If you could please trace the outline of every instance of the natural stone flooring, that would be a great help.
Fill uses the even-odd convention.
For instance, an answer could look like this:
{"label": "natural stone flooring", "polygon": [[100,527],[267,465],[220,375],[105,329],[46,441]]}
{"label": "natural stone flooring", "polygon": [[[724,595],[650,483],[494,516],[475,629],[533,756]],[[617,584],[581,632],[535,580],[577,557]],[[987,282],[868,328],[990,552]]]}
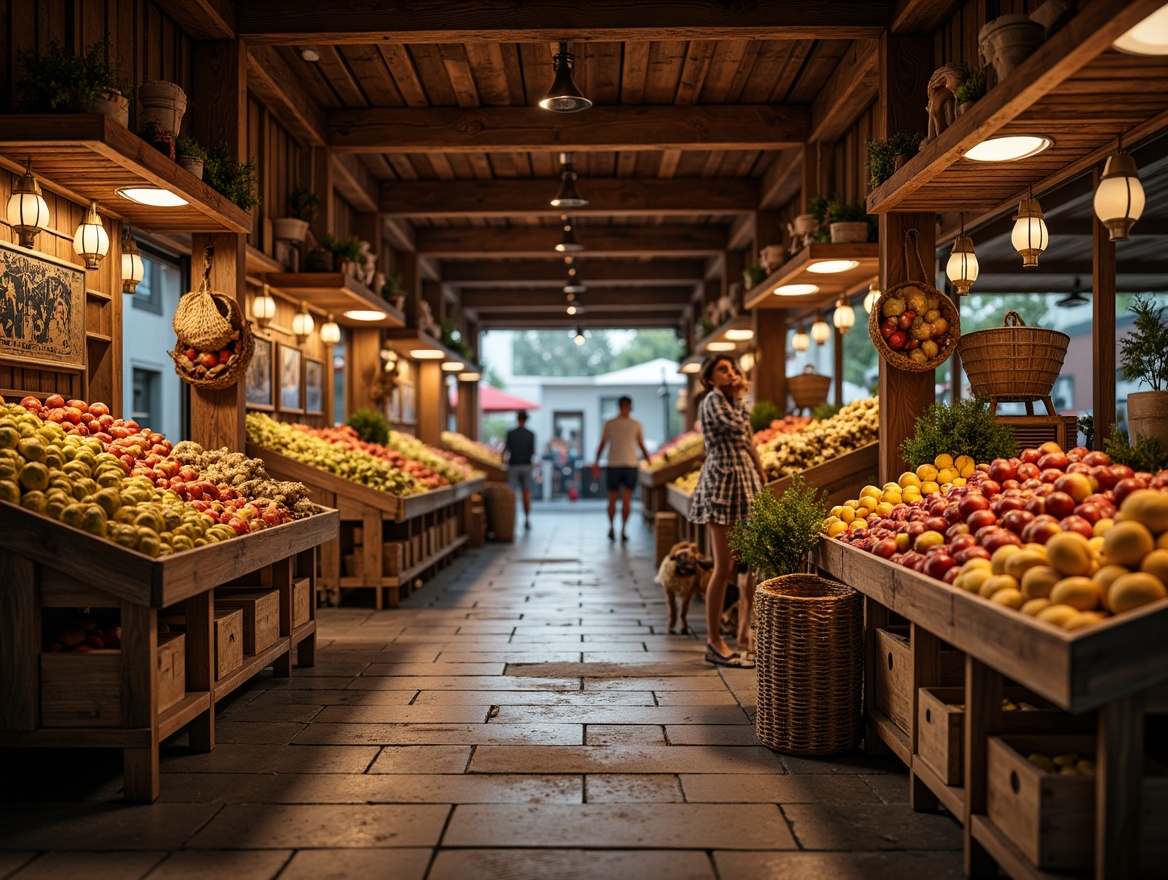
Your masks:
{"label": "natural stone flooring", "polygon": [[[320,609],[320,662],[283,680],[264,674],[220,706],[214,752],[188,753],[180,736],[163,747],[161,798],[152,807],[121,803],[118,752],[1,752],[0,877],[201,878],[220,873],[233,878],[391,878],[398,880],[477,878],[670,878],[960,878],[960,829],[949,817],[911,812],[906,774],[897,762],[854,754],[821,761],[780,756],[759,745],[753,734],[753,672],[717,669],[703,662],[702,637],[667,635],[663,598],[653,579],[653,537],[637,518],[630,521],[628,545],[606,541],[607,519],[596,505],[536,512],[533,530],[510,544],[467,552],[396,610]],[[701,625],[701,603],[691,610],[691,623]]]}

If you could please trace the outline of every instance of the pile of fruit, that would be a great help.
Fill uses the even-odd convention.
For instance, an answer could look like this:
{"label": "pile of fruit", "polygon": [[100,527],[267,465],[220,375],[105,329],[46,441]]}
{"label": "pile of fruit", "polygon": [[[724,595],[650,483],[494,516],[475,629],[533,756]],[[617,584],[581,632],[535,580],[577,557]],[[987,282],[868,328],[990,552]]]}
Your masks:
{"label": "pile of fruit", "polygon": [[800,430],[815,421],[810,417],[798,416],[787,416],[781,419],[774,419],[768,427],[754,433],[754,445],[760,446],[771,441],[781,434],[785,434]]}
{"label": "pile of fruit", "polygon": [[695,457],[704,453],[704,443],[701,433],[696,431],[690,431],[682,434],[661,445],[650,458],[647,464],[642,462],[641,467],[653,471],[660,470],[679,461]]}
{"label": "pile of fruit", "polygon": [[472,439],[460,433],[445,431],[441,434],[442,442],[457,452],[469,458],[499,467],[504,464],[502,455],[487,445]]}
{"label": "pile of fruit", "polygon": [[821,421],[814,421],[793,432],[781,434],[759,447],[759,454],[770,481],[794,474],[836,458],[877,440],[879,422],[878,403],[876,397],[854,402],[845,406],[834,417]]}
{"label": "pile of fruit", "polygon": [[923,363],[933,359],[950,342],[948,321],[941,315],[938,298],[928,294],[921,288],[910,286],[904,290],[886,296],[881,305],[880,334],[892,350],[905,353],[913,361]]}
{"label": "pile of fruit", "polygon": [[302,484],[274,483],[262,470],[262,463],[239,456],[238,479],[226,471],[206,472],[191,462],[199,456],[226,453],[205,453],[197,444],[183,443],[174,449],[164,437],[130,420],[113,419],[106,404],[64,399],[52,394],[43,402],[31,396],[14,405],[0,401],[0,500],[18,505],[155,558],[243,535],[314,513],[316,509]]}
{"label": "pile of fruit", "polygon": [[1096,773],[1096,765],[1094,759],[1081,757],[1076,753],[1051,756],[1038,752],[1027,755],[1027,760],[1032,764],[1045,772],[1066,776],[1077,776],[1094,777]]}
{"label": "pile of fruit", "polygon": [[121,627],[115,623],[103,625],[92,616],[82,615],[57,628],[54,635],[47,639],[45,650],[54,653],[89,653],[97,650],[121,648]]}
{"label": "pile of fruit", "polygon": [[884,487],[866,486],[857,499],[833,509],[827,528],[830,536],[983,597],[999,607],[1016,610],[1063,629],[1076,630],[1168,596],[1168,473],[1136,473],[1124,465],[1113,465],[1105,453],[1078,448],[1067,452],[1050,442],[1037,449],[1026,449],[1019,457],[975,465],[946,455]]}
{"label": "pile of fruit", "polygon": [[191,347],[175,354],[174,358],[180,370],[188,377],[200,380],[214,379],[228,370],[238,357],[237,350],[239,339],[229,341],[225,348],[214,351],[204,351]]}
{"label": "pile of fruit", "polygon": [[457,484],[481,474],[475,471],[463,457],[431,447],[411,435],[396,431],[390,430],[388,436],[387,447],[401,456],[405,461],[422,465],[446,480],[448,484]]}

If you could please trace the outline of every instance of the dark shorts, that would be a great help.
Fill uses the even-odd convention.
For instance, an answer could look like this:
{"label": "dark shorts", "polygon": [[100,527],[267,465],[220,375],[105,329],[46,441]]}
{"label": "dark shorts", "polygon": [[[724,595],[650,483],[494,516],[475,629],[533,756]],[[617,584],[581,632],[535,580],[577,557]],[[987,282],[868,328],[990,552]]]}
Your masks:
{"label": "dark shorts", "polygon": [[532,483],[532,465],[510,465],[508,468],[508,479],[512,487],[522,490],[531,489]]}
{"label": "dark shorts", "polygon": [[606,478],[607,491],[614,492],[623,487],[627,488],[631,490],[635,488],[637,481],[637,467],[616,467],[608,466]]}

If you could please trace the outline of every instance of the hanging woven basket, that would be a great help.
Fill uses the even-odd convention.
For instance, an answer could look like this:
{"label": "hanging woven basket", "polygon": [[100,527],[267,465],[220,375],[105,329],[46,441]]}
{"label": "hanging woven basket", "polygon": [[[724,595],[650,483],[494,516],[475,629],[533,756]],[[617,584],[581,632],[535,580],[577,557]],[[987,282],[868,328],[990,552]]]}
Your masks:
{"label": "hanging woven basket", "polygon": [[[911,228],[906,234],[904,246],[906,271],[911,279],[895,285],[881,295],[869,314],[869,334],[881,357],[892,366],[907,372],[926,372],[934,369],[948,359],[956,348],[960,337],[960,316],[957,306],[942,292],[928,282],[929,275],[921,258],[917,231]],[[932,357],[926,356],[923,360],[911,354],[911,350],[898,350],[893,348],[881,333],[881,323],[889,316],[884,314],[885,304],[894,298],[908,301],[915,300],[927,303],[935,301],[937,310],[948,326],[940,339],[934,339],[938,346],[938,352]],[[914,259],[921,280],[911,280]],[[911,336],[908,330],[906,336]]]}
{"label": "hanging woven basket", "polygon": [[[199,289],[188,292],[180,299],[172,324],[179,342],[201,351],[219,350],[238,337],[238,328],[233,326],[226,310],[211,290],[209,281],[213,248],[207,247],[204,253],[205,266]],[[220,293],[219,298],[234,299]]]}
{"label": "hanging woven basket", "polygon": [[1065,333],[1038,327],[1027,327],[1017,311],[1008,311],[1001,327],[972,332],[960,340],[959,352],[972,392],[976,395],[1005,401],[1031,401],[1049,397],[1061,371],[1070,340]]}
{"label": "hanging woven basket", "polygon": [[[243,378],[254,351],[254,338],[250,325],[236,300],[226,294],[210,291],[208,282],[212,247],[205,250],[205,264],[203,284],[197,293],[210,303],[216,314],[228,327],[225,340],[222,335],[213,338],[219,345],[205,347],[189,342],[177,329],[179,318],[176,312],[175,322],[178,338],[171,355],[178,376],[192,386],[213,390],[227,388],[237,383]],[[189,292],[183,299],[193,295]],[[209,355],[214,355],[212,364]]]}

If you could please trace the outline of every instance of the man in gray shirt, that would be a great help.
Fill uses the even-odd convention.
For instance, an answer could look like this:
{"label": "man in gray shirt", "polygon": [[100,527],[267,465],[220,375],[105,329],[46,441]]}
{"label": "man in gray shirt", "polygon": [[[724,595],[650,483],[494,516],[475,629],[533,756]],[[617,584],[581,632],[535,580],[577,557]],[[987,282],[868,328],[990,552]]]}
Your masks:
{"label": "man in gray shirt", "polygon": [[628,396],[622,396],[618,401],[619,415],[605,422],[592,471],[595,477],[600,475],[600,456],[606,445],[612,443],[607,462],[608,516],[610,523],[608,537],[610,541],[615,540],[613,525],[618,491],[622,496],[622,518],[621,541],[627,541],[626,528],[630,512],[632,491],[636,485],[638,464],[637,453],[638,447],[646,460],[650,457],[643,441],[643,432],[641,424],[630,417],[632,402]]}
{"label": "man in gray shirt", "polygon": [[524,528],[530,530],[531,484],[532,463],[535,451],[535,434],[525,427],[528,416],[526,411],[522,410],[517,413],[518,426],[507,433],[505,444],[504,459],[507,464],[509,480],[512,486],[521,491],[525,519]]}

